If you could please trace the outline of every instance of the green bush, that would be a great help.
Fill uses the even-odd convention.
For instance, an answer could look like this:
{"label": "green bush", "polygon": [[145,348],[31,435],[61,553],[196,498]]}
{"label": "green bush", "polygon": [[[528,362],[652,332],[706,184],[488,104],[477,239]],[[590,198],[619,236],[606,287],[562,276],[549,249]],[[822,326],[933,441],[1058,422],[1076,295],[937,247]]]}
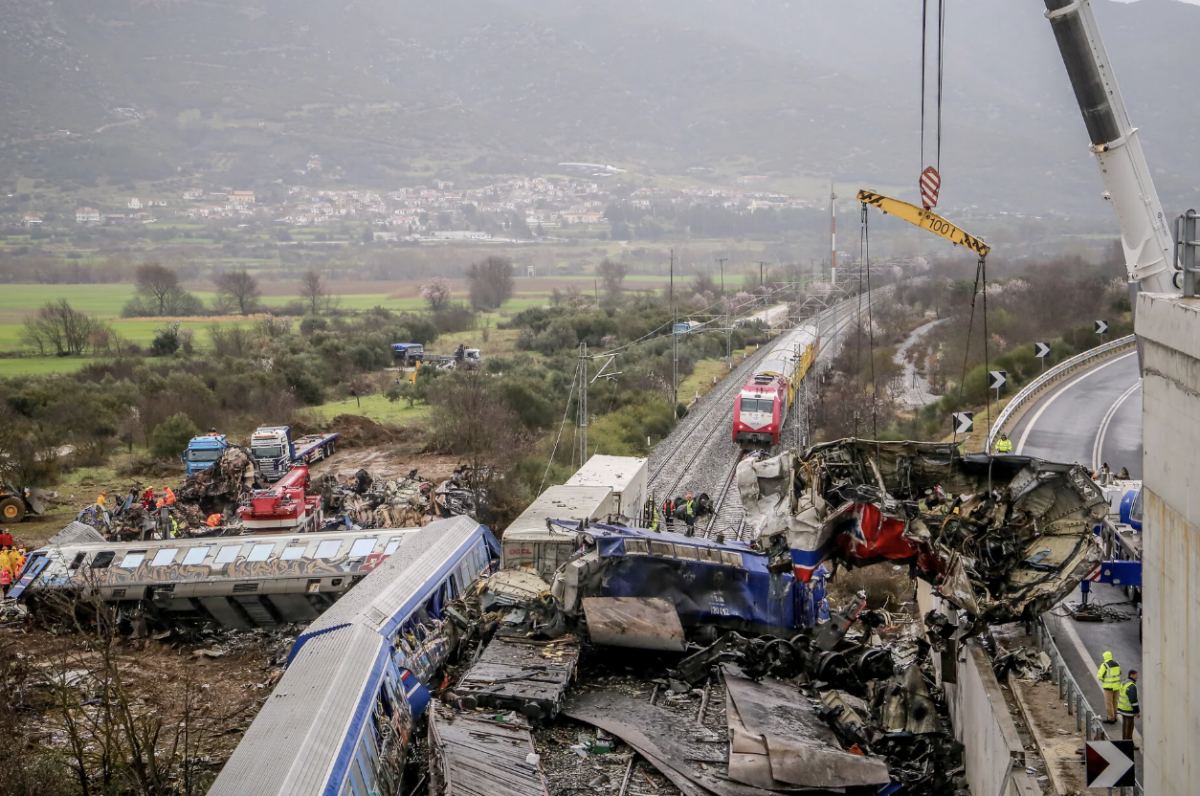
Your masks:
{"label": "green bush", "polygon": [[186,448],[191,438],[197,435],[198,429],[189,416],[182,411],[169,417],[154,428],[149,440],[152,453],[157,457],[166,459],[178,457]]}

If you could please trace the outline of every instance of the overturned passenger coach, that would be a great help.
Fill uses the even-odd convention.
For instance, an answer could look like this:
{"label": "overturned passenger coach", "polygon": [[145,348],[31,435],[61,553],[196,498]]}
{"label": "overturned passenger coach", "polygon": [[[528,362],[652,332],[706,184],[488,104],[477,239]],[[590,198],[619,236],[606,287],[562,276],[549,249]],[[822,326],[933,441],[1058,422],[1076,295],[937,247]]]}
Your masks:
{"label": "overturned passenger coach", "polygon": [[354,796],[377,793],[408,793],[413,786],[402,787],[401,780],[412,734],[428,706],[436,675],[453,651],[456,636],[445,619],[445,608],[494,568],[500,551],[491,531],[466,517],[437,521],[411,532],[405,543],[297,638],[289,655],[287,669],[212,786],[209,794],[277,794],[291,796]]}
{"label": "overturned passenger coach", "polygon": [[963,454],[955,444],[846,439],[739,465],[737,479],[747,521],[759,546],[780,566],[790,566],[799,580],[808,579],[822,562],[831,560],[855,567],[880,561],[909,562],[915,574],[934,584],[939,594],[978,624],[1036,617],[1070,593],[1099,558],[1094,532],[1108,509],[1104,496],[1083,467],[1015,455]]}
{"label": "overturned passenger coach", "polygon": [[381,529],[293,534],[266,534],[110,543],[91,528],[76,522],[31,555],[19,596],[35,611],[74,610],[96,600],[115,605],[151,623],[167,625],[188,620],[211,621],[228,628],[270,627],[297,622],[311,622],[364,577],[414,537],[418,529]]}

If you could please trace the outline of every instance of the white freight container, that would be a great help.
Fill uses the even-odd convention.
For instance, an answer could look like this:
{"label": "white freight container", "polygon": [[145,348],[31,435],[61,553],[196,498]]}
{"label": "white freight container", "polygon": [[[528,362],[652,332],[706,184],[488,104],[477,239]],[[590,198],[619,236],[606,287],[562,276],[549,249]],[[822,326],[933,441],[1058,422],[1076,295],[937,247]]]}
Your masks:
{"label": "white freight container", "polygon": [[612,488],[605,486],[564,485],[548,487],[504,532],[501,541],[503,569],[532,568],[549,583],[560,566],[567,562],[577,547],[576,534],[564,530],[547,528],[547,519],[581,521],[603,521],[615,512],[616,502]]}
{"label": "white freight container", "polygon": [[605,486],[613,490],[615,506],[611,513],[639,525],[647,492],[647,459],[643,458],[595,454],[566,483],[567,485],[590,486]]}

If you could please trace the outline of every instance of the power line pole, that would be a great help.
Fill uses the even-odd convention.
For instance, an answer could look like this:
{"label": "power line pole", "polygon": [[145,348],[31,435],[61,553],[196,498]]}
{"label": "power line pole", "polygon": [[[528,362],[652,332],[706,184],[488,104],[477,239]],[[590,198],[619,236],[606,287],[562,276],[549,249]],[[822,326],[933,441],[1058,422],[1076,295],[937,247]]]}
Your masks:
{"label": "power line pole", "polygon": [[579,355],[579,369],[580,387],[577,426],[578,430],[580,466],[587,462],[588,442],[587,434],[588,424],[588,384],[589,380],[587,350],[587,343],[581,341]]}
{"label": "power line pole", "polygon": [[678,403],[677,387],[678,383],[677,375],[678,357],[677,347],[678,337],[676,327],[677,321],[676,308],[674,300],[673,282],[674,278],[674,255],[672,246],[670,253],[669,299],[672,319],[671,333],[672,337],[672,405],[671,410],[674,417]]}
{"label": "power line pole", "polygon": [[717,259],[720,270],[720,284],[721,304],[723,325],[726,329],[727,344],[726,347],[726,360],[727,370],[731,368],[731,330],[730,332],[731,320],[729,314],[729,310],[728,301],[725,296],[724,271],[724,266],[728,259],[727,257],[721,257]]}
{"label": "power line pole", "polygon": [[761,259],[758,263],[760,270],[760,288],[765,287],[764,268],[765,270],[766,261],[761,261]]}

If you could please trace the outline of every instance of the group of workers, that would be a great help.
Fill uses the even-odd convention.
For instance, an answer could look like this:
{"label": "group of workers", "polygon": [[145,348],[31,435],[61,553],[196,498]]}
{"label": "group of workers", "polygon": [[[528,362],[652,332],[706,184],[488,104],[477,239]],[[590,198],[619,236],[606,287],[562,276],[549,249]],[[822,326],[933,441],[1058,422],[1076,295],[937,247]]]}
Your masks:
{"label": "group of workers", "polygon": [[24,548],[5,546],[0,549],[0,591],[6,594],[19,577],[24,567],[26,559],[26,552]]}
{"label": "group of workers", "polygon": [[106,527],[111,527],[113,517],[119,518],[129,513],[136,507],[142,510],[142,528],[141,539],[156,532],[160,538],[174,538],[178,536],[184,525],[172,510],[178,499],[170,486],[164,486],[159,493],[151,486],[140,492],[137,487],[131,487],[128,493],[111,512],[109,506],[110,499],[106,491],[101,491],[97,496],[94,503],[80,512],[80,520],[96,526],[102,524]]}
{"label": "group of workers", "polygon": [[684,495],[664,500],[659,511],[649,502],[647,506],[647,527],[651,530],[659,530],[664,522],[669,527],[673,521],[682,521],[685,526],[685,535],[694,536],[697,519],[713,512],[712,500],[705,492],[697,496],[689,489]]}
{"label": "group of workers", "polygon": [[1122,722],[1122,739],[1132,741],[1136,717],[1140,714],[1140,705],[1137,684],[1139,674],[1137,670],[1129,670],[1128,679],[1123,681],[1120,666],[1110,650],[1102,653],[1102,660],[1096,675],[1104,694],[1106,711],[1105,723],[1111,724],[1116,723],[1118,714]]}

